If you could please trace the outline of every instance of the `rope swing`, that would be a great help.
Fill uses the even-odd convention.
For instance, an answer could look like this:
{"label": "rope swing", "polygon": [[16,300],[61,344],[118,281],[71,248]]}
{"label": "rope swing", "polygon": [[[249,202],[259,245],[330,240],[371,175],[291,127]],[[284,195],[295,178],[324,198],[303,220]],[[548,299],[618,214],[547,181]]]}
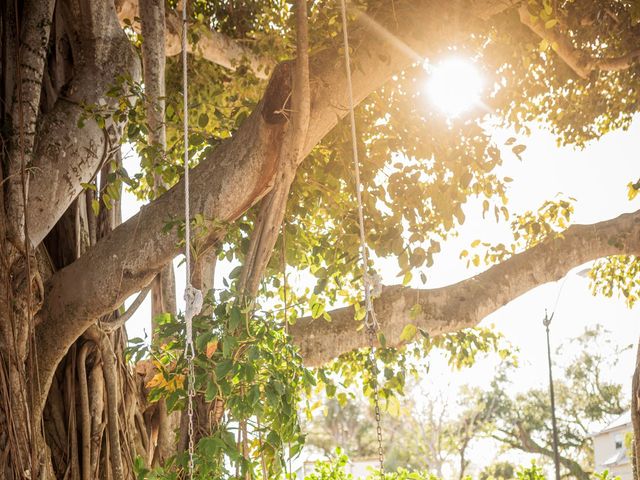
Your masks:
{"label": "rope swing", "polygon": [[203,297],[202,292],[191,285],[190,203],[189,190],[189,149],[188,126],[188,85],[187,62],[187,0],[184,0],[182,12],[182,64],[183,74],[182,78],[183,100],[183,130],[184,152],[184,198],[185,228],[184,232],[185,238],[185,272],[186,277],[184,297],[185,301],[185,356],[188,366],[188,373],[187,377],[188,387],[187,413],[188,417],[188,479],[193,480],[194,464],[194,432],[193,403],[195,395],[195,382],[194,363],[195,351],[193,339],[193,318],[200,313],[203,303]]}
{"label": "rope swing", "polygon": [[383,448],[379,399],[378,374],[375,351],[375,341],[379,327],[372,300],[372,289],[376,283],[375,278],[368,273],[368,248],[366,243],[362,195],[362,185],[360,177],[360,171],[355,118],[349,42],[347,15],[346,0],[341,0],[341,10],[345,67],[346,74],[352,149],[357,205],[361,256],[365,307],[365,313],[364,324],[369,343],[369,357],[370,373],[372,378],[377,440],[378,444],[379,470],[380,477],[384,479],[384,452]]}

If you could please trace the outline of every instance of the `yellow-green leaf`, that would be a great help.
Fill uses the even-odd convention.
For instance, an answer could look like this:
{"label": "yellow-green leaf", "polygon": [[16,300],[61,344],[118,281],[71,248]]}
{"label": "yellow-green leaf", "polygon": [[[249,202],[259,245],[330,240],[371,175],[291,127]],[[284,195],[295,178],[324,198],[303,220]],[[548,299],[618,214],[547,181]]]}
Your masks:
{"label": "yellow-green leaf", "polygon": [[417,333],[417,328],[415,325],[411,324],[407,324],[404,328],[400,336],[400,340],[404,342],[409,342],[413,340],[413,339]]}

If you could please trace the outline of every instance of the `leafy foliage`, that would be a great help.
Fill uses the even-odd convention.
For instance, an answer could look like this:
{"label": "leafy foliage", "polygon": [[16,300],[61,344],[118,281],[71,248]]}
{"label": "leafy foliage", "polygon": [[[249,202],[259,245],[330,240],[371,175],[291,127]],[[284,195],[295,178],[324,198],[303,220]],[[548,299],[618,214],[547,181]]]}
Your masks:
{"label": "leafy foliage", "polygon": [[593,266],[589,272],[589,276],[591,280],[591,287],[594,294],[601,294],[610,298],[615,295],[623,297],[629,307],[633,307],[636,302],[640,297],[640,283],[639,279],[640,267],[640,261],[636,256],[628,255],[617,255],[598,260]]}
{"label": "leafy foliage", "polygon": [[[227,461],[239,465],[241,472],[255,470],[263,460],[270,474],[276,475],[282,470],[285,444],[291,455],[296,455],[304,442],[298,423],[298,405],[301,394],[315,385],[314,375],[302,365],[302,361],[282,327],[267,318],[253,314],[255,306],[240,301],[226,291],[214,296],[212,291],[206,298],[205,308],[214,314],[197,316],[194,320],[194,332],[196,340],[195,375],[195,389],[208,402],[216,401],[225,403],[226,415],[219,420],[213,435],[200,439],[197,446],[197,473],[203,478],[210,476],[220,478],[229,474]],[[185,380],[187,369],[184,339],[184,323],[167,314],[157,319],[159,325],[156,333],[164,342],[147,347],[141,339],[135,340],[128,353],[135,358],[149,354],[159,371],[148,384],[152,402],[165,397],[169,410],[184,409],[187,394]],[[249,452],[243,452],[236,439],[237,425],[243,421],[250,421],[252,426]],[[179,455],[167,471],[172,472],[184,466],[184,455]],[[174,473],[156,473],[158,479]]]}

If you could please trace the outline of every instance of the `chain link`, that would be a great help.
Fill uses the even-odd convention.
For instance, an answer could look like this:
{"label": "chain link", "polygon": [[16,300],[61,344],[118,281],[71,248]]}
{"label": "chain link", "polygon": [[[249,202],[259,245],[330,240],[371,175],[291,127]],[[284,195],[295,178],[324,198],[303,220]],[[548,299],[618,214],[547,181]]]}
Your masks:
{"label": "chain link", "polygon": [[376,425],[376,431],[378,447],[379,473],[381,479],[384,479],[384,453],[381,422],[381,413],[379,397],[378,372],[375,350],[375,344],[377,329],[369,327],[367,330],[369,341],[369,355],[370,373],[372,377],[373,390],[374,410]]}
{"label": "chain link", "polygon": [[191,348],[187,347],[186,356],[188,364],[188,400],[187,405],[188,427],[188,435],[189,439],[188,446],[188,453],[189,457],[188,464],[189,479],[193,479],[194,467],[194,454],[195,450],[194,439],[194,412],[193,407],[195,392],[194,352],[192,343]]}

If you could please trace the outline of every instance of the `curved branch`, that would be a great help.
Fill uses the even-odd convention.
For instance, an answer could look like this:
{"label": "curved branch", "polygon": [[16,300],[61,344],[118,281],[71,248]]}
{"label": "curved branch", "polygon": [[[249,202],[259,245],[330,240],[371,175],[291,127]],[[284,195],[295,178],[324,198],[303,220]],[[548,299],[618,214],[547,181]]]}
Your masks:
{"label": "curved branch", "polygon": [[596,70],[609,71],[616,71],[625,70],[631,67],[640,55],[640,49],[637,49],[625,55],[613,58],[593,58],[587,53],[575,48],[569,39],[560,33],[554,28],[548,29],[540,19],[532,19],[525,2],[519,9],[520,21],[539,37],[548,41],[553,47],[558,56],[580,77],[586,79],[592,71]]}
{"label": "curved branch", "polygon": [[111,333],[125,325],[128,320],[132,317],[144,301],[146,298],[152,287],[150,285],[141,291],[133,302],[125,312],[119,317],[110,322],[100,322],[101,329],[107,334]]}
{"label": "curved branch", "polygon": [[78,370],[79,400],[80,414],[79,418],[81,427],[81,439],[82,453],[81,476],[81,480],[89,480],[91,477],[90,460],[91,456],[91,421],[89,401],[88,379],[86,369],[86,360],[90,344],[85,342],[80,349],[77,360]]}
{"label": "curved branch", "polygon": [[[381,330],[385,337],[388,345],[399,345],[401,332],[407,324],[413,324],[434,336],[475,326],[488,315],[536,286],[562,278],[570,269],[599,258],[623,253],[635,255],[640,254],[640,210],[592,225],[575,225],[566,230],[561,237],[551,239],[513,257],[475,276],[452,285],[434,289],[413,289],[396,286],[384,288],[381,296],[375,300],[374,304]],[[353,306],[330,311],[331,322],[307,317],[299,319],[289,330],[299,348],[308,365],[318,365],[347,352],[368,345],[365,335],[357,332]],[[409,311],[418,304],[418,314],[411,318]]]}
{"label": "curved branch", "polygon": [[[245,63],[258,78],[266,79],[275,66],[275,61],[260,57],[248,48],[223,34],[210,29],[204,29],[195,47],[190,42],[187,48],[190,53],[198,55],[211,62],[234,71],[238,65]],[[167,29],[165,38],[166,54],[172,56],[179,54],[181,50],[180,32],[181,28],[181,21],[176,14],[171,11],[167,11],[165,16]],[[134,26],[133,19],[139,16],[139,0],[116,0],[116,8],[120,22],[124,25],[124,20],[130,20]]]}
{"label": "curved branch", "polygon": [[[127,37],[118,24],[113,2],[93,1],[87,2],[87,11],[77,63],[73,65],[74,77],[66,88],[69,92],[67,98],[60,97],[51,111],[44,115],[38,129],[38,140],[33,158],[28,200],[29,210],[28,228],[32,245],[37,246],[58,221],[71,203],[83,190],[82,183],[89,183],[106,159],[112,146],[118,144],[124,124],[109,120],[102,129],[94,118],[87,118],[83,128],[78,125],[86,115],[85,105],[92,105],[102,102],[106,110],[113,108],[117,100],[105,95],[107,90],[114,85],[119,75],[130,74],[133,79],[139,78],[139,62]],[[78,22],[69,10],[63,9],[70,26]]]}

